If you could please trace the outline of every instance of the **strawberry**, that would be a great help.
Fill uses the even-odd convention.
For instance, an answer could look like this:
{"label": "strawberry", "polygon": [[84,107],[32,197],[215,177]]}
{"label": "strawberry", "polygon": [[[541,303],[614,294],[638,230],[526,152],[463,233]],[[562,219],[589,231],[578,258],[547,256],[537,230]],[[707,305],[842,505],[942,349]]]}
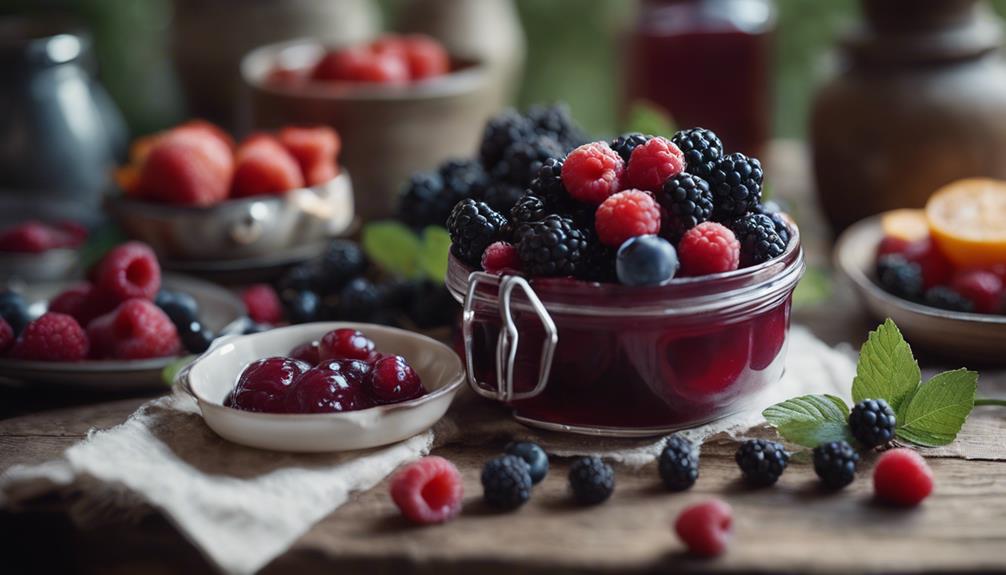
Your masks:
{"label": "strawberry", "polygon": [[405,58],[408,66],[410,77],[413,81],[425,79],[443,75],[449,72],[450,61],[447,52],[439,42],[429,36],[421,35],[411,35],[403,39]]}
{"label": "strawberry", "polygon": [[233,179],[232,194],[236,197],[279,194],[304,186],[304,179],[296,159],[274,137],[264,134],[256,134],[243,141],[237,150],[236,159],[237,163]]}
{"label": "strawberry", "polygon": [[205,206],[213,205],[227,198],[234,169],[234,160],[231,150],[221,138],[205,129],[185,129],[169,132],[154,143],[142,164],[135,191],[141,198],[173,204]]}
{"label": "strawberry", "polygon": [[291,155],[297,160],[303,175],[305,182],[308,186],[318,185],[335,177],[338,172],[336,165],[336,159],[341,147],[341,142],[337,133],[332,129],[326,126],[315,127],[288,127],[281,130],[278,134],[278,140]]}
{"label": "strawberry", "polygon": [[383,50],[379,52],[367,46],[357,46],[327,53],[316,65],[311,75],[312,79],[326,81],[342,81],[380,83],[403,83],[409,80],[409,69],[404,57],[396,50]]}

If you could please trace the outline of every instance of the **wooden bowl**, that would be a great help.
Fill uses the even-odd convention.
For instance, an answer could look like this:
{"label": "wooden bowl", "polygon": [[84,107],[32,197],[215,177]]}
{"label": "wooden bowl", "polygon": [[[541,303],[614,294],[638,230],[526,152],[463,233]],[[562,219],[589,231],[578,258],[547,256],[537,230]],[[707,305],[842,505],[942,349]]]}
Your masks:
{"label": "wooden bowl", "polygon": [[884,235],[881,224],[882,214],[859,221],[841,235],[833,252],[834,266],[853,286],[870,313],[880,319],[889,317],[895,321],[909,342],[944,357],[988,364],[1006,364],[1006,316],[948,311],[911,302],[887,293],[874,281],[874,272],[876,248]]}

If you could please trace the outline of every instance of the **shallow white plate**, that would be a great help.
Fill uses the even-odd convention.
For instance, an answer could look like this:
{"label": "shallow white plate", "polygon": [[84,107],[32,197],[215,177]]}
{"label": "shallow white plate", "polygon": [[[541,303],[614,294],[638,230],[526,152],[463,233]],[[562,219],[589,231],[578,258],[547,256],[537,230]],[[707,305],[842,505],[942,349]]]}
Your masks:
{"label": "shallow white plate", "polygon": [[943,357],[993,364],[1006,364],[1006,316],[1000,315],[954,312],[914,303],[889,294],[873,281],[876,249],[884,234],[881,225],[882,214],[862,220],[845,231],[839,239],[834,251],[834,265],[853,285],[864,304],[873,315],[881,319],[889,317],[895,321],[909,342],[932,351]]}
{"label": "shallow white plate", "polygon": [[[461,360],[448,346],[422,335],[400,329],[370,324],[338,322],[324,322],[297,325],[244,336],[234,336],[222,341],[178,374],[176,385],[196,398],[206,424],[224,439],[250,447],[289,452],[319,452],[361,449],[398,442],[428,429],[444,415],[465,380]],[[295,345],[319,339],[328,331],[345,327],[358,329],[374,341],[381,352],[404,356],[419,375],[429,394],[414,400],[351,412],[312,414],[276,414],[248,412],[223,406],[223,400],[234,385],[244,367],[254,360],[272,356],[286,356]]]}
{"label": "shallow white plate", "polygon": [[[0,358],[0,378],[31,383],[87,388],[95,390],[114,391],[129,389],[155,389],[164,387],[161,371],[177,357],[131,360],[91,360],[79,362],[50,362],[30,361]],[[238,333],[244,325],[245,308],[239,298],[229,291],[213,284],[193,278],[172,274],[163,274],[162,286],[168,290],[185,292],[193,296],[199,305],[201,321],[216,334]],[[45,303],[75,282],[54,282],[50,283],[33,284],[23,293],[34,317],[44,312]]]}

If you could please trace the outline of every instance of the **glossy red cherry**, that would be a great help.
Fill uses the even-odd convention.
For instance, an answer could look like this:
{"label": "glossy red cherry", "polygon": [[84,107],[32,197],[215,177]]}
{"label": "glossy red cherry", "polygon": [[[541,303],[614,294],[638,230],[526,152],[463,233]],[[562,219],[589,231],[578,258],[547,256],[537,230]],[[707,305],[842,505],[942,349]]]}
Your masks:
{"label": "glossy red cherry", "polygon": [[301,344],[293,348],[289,353],[290,357],[306,363],[312,366],[319,364],[321,360],[320,355],[320,345],[318,341],[313,341]]}
{"label": "glossy red cherry", "polygon": [[357,330],[346,328],[341,328],[326,333],[321,339],[319,348],[321,360],[352,359],[367,361],[375,351],[376,346],[373,341]]}
{"label": "glossy red cherry", "polygon": [[371,380],[371,394],[378,403],[394,403],[416,398],[425,394],[425,390],[418,375],[402,356],[395,355],[385,357],[374,364]]}
{"label": "glossy red cherry", "polygon": [[366,362],[351,360],[328,361],[309,370],[300,377],[291,388],[288,396],[287,411],[294,413],[319,413],[352,411],[372,407],[374,403],[367,391],[365,381],[370,372],[370,367]]}
{"label": "glossy red cherry", "polygon": [[310,369],[310,365],[292,358],[278,357],[270,357],[253,362],[243,370],[234,389],[230,392],[224,402],[225,406],[254,412],[281,413],[286,411],[286,397],[291,385],[303,374]]}

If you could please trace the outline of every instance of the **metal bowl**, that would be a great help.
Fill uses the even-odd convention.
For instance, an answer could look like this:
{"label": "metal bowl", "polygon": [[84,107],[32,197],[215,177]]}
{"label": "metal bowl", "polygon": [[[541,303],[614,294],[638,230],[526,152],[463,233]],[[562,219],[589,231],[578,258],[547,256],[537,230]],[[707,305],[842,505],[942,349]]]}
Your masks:
{"label": "metal bowl", "polygon": [[344,171],[335,178],[318,186],[293,190],[282,195],[233,199],[208,207],[174,206],[116,196],[106,201],[109,211],[128,236],[151,245],[159,257],[173,261],[207,261],[257,258],[308,244],[318,244],[328,237],[341,234],[352,224],[354,217],[352,185],[348,174]]}
{"label": "metal bowl", "polygon": [[890,318],[895,321],[910,343],[949,358],[992,364],[1006,364],[1006,316],[948,311],[911,302],[887,293],[873,280],[876,249],[884,234],[881,223],[882,214],[862,220],[846,230],[839,239],[833,252],[834,266],[853,286],[870,313],[879,318]]}
{"label": "metal bowl", "polygon": [[62,280],[72,277],[79,269],[79,254],[76,249],[58,248],[39,253],[0,253],[0,284],[16,282],[33,282]]}

